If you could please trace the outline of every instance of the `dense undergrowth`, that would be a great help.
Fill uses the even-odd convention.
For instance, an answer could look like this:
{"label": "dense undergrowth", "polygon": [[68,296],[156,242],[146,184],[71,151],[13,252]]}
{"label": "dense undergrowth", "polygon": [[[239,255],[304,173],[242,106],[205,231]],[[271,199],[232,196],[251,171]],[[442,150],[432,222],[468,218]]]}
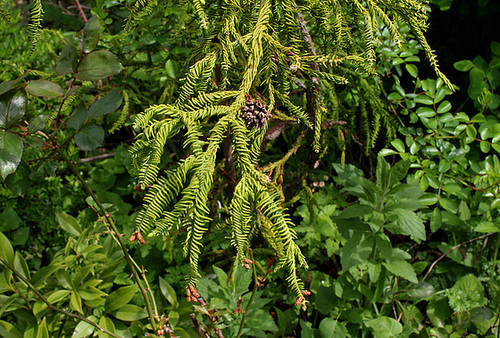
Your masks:
{"label": "dense undergrowth", "polygon": [[[471,60],[452,60],[455,69],[468,75],[467,87],[457,88],[457,96],[427,61],[429,50],[410,21],[381,19],[369,29],[367,20],[383,16],[371,1],[334,12],[324,9],[322,1],[231,2],[123,1],[77,1],[68,5],[53,1],[12,4],[0,1],[4,20],[0,24],[0,176],[0,337],[167,336],[333,337],[498,336],[500,329],[499,222],[500,194],[500,123],[499,119],[500,41],[491,41],[490,48]],[[270,120],[244,120],[240,108],[272,113]],[[419,2],[381,8],[391,16]],[[36,27],[36,6],[43,6],[42,29]],[[444,10],[454,1],[433,1]],[[351,18],[362,18],[356,26]]]}

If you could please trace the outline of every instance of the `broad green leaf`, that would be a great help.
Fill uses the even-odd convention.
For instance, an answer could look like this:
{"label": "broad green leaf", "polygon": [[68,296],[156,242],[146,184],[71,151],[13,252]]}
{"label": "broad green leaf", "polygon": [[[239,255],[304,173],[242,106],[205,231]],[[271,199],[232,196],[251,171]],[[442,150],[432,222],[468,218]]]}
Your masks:
{"label": "broad green leaf", "polygon": [[341,264],[344,271],[346,271],[351,267],[366,261],[372,251],[372,242],[371,238],[366,240],[362,234],[356,233],[345,244],[339,251],[339,254],[341,258]]}
{"label": "broad green leaf", "polygon": [[321,322],[319,326],[320,336],[322,338],[339,338],[346,337],[348,332],[344,324],[343,323],[338,321],[331,318],[324,318]]}
{"label": "broad green leaf", "polygon": [[229,280],[229,279],[226,273],[220,268],[216,266],[213,266],[214,273],[216,274],[218,280],[220,285],[222,286],[226,286]]}
{"label": "broad green leaf", "polygon": [[448,101],[443,101],[438,107],[436,111],[439,114],[443,114],[451,110],[452,107],[450,102]]}
{"label": "broad green leaf", "polygon": [[14,172],[20,164],[23,152],[23,142],[20,136],[16,134],[9,133],[9,132],[4,130],[0,132],[0,174],[4,179],[10,174]]}
{"label": "broad green leaf", "polygon": [[63,91],[60,85],[46,80],[41,79],[39,80],[32,80],[28,81],[27,90],[30,94],[35,96],[42,97],[50,97],[48,98],[58,97],[63,95]]}
{"label": "broad green leaf", "polygon": [[439,201],[439,203],[443,209],[444,209],[453,213],[454,214],[456,214],[458,211],[458,206],[453,199],[447,198],[440,198]]}
{"label": "broad green leaf", "polygon": [[1,320],[0,321],[0,336],[4,338],[23,338],[23,334],[13,325],[5,321]]}
{"label": "broad green leaf", "polygon": [[490,151],[491,147],[491,143],[487,141],[481,141],[480,144],[480,150],[484,153],[488,153]]}
{"label": "broad green leaf", "polygon": [[[78,338],[87,337],[91,335],[94,331],[95,327],[84,321],[80,321],[75,328],[74,332],[71,338]],[[98,319],[94,316],[90,316],[86,318],[94,323]]]}
{"label": "broad green leaf", "polygon": [[433,295],[436,291],[433,285],[430,284],[425,282],[421,282],[413,286],[407,290],[408,295],[413,298],[418,299],[422,299],[427,298]]}
{"label": "broad green leaf", "polygon": [[373,330],[374,336],[376,338],[380,337],[383,338],[395,337],[399,337],[403,331],[402,325],[398,321],[393,318],[388,317],[384,316],[383,316],[367,321],[364,324]]}
{"label": "broad green leaf", "polygon": [[129,304],[127,304],[118,309],[114,314],[115,317],[120,320],[126,321],[130,321],[139,320],[145,318],[149,317],[148,316],[147,312],[141,307],[135,305]]}
{"label": "broad green leaf", "polygon": [[32,134],[45,128],[45,126],[49,117],[49,115],[45,115],[41,114],[36,117],[30,121],[28,128],[28,133]]}
{"label": "broad green leaf", "polygon": [[169,303],[176,309],[179,305],[175,291],[169,283],[163,279],[164,278],[159,277],[159,281],[160,289],[162,293]]}
{"label": "broad green leaf", "polygon": [[378,153],[378,157],[383,157],[397,154],[399,153],[391,149],[383,149]]}
{"label": "broad green leaf", "polygon": [[56,290],[48,296],[46,298],[50,303],[55,304],[62,300],[67,298],[71,291],[69,290]]}
{"label": "broad green leaf", "polygon": [[418,75],[418,68],[413,64],[406,64],[405,67],[408,72],[412,77],[416,78]]}
{"label": "broad green leaf", "polygon": [[79,32],[73,37],[65,39],[66,41],[74,47],[81,51],[85,53],[90,53],[96,47],[99,40],[100,28],[100,22],[97,16],[92,16],[86,23],[83,29]]}
{"label": "broad green leaf", "polygon": [[86,107],[82,104],[80,104],[75,108],[73,113],[67,121],[67,125],[71,128],[75,129],[76,130],[80,129],[85,123],[87,121],[87,117],[88,115]]}
{"label": "broad green leaf", "polygon": [[[301,334],[301,338],[314,338],[314,331],[313,331],[311,323],[302,319],[300,319]],[[280,327],[282,327],[281,324]]]}
{"label": "broad green leaf", "polygon": [[426,237],[425,231],[425,227],[421,219],[412,211],[401,209],[396,209],[393,211],[393,215],[389,218],[395,222],[393,224],[389,224],[387,227],[392,233],[397,234],[401,234],[408,235],[414,240],[418,242],[425,241]]}
{"label": "broad green leaf", "polygon": [[402,153],[406,152],[405,151],[405,146],[402,140],[398,139],[394,139],[391,143],[394,148],[398,151]]}
{"label": "broad green leaf", "polygon": [[415,102],[427,105],[433,105],[433,101],[429,96],[422,94],[423,95],[418,95],[415,99],[414,98]]}
{"label": "broad green leaf", "polygon": [[493,40],[490,44],[491,51],[492,51],[495,55],[500,56],[500,42],[494,41]]}
{"label": "broad green leaf", "polygon": [[8,238],[1,232],[0,233],[0,257],[13,266],[14,262],[14,251],[12,246]]}
{"label": "broad green leaf", "polygon": [[71,293],[70,300],[70,308],[75,311],[76,311],[81,314],[83,314],[82,303],[80,295],[76,291],[72,291]]}
{"label": "broad green leaf", "polygon": [[81,233],[81,228],[78,222],[74,217],[63,212],[59,213],[56,212],[55,214],[58,222],[62,229],[72,235],[79,236]]}
{"label": "broad green leaf", "polygon": [[477,307],[470,310],[470,319],[473,323],[477,323],[489,321],[494,315],[491,310],[485,307]]}
{"label": "broad green leaf", "polygon": [[462,72],[466,72],[473,68],[474,66],[474,64],[469,60],[464,60],[456,62],[454,64],[455,69]]}
{"label": "broad green leaf", "polygon": [[389,100],[401,100],[402,98],[402,97],[399,93],[395,92],[393,92],[389,94],[387,98]]}
{"label": "broad green leaf", "polygon": [[10,231],[18,228],[21,222],[21,220],[18,215],[16,211],[12,206],[8,205],[7,205],[0,214],[0,231],[7,232],[5,231]]}
{"label": "broad green leaf", "polygon": [[473,308],[484,306],[487,302],[483,286],[476,276],[471,273],[460,278],[451,289],[448,290],[447,295],[450,306],[457,312],[467,311]]}
{"label": "broad green leaf", "polygon": [[87,151],[91,151],[103,145],[104,139],[104,130],[102,127],[95,124],[88,124],[79,131],[75,136],[75,141],[78,147],[83,150]]}
{"label": "broad green leaf", "polygon": [[116,55],[106,50],[98,50],[100,51],[93,52],[87,55],[81,62],[75,75],[79,79],[85,81],[92,81],[102,79],[119,73],[123,68]]}
{"label": "broad green leaf", "polygon": [[165,69],[167,73],[168,76],[173,79],[177,79],[178,75],[178,71],[176,62],[173,60],[170,59],[166,61],[165,65]]}
{"label": "broad green leaf", "polygon": [[432,107],[419,107],[416,112],[419,117],[422,118],[429,118],[435,116],[436,113]]}
{"label": "broad green leaf", "polygon": [[41,283],[45,281],[45,279],[49,277],[56,271],[62,268],[64,266],[61,264],[52,264],[41,268],[33,274],[33,276],[31,280],[32,284],[36,287],[40,285]]}
{"label": "broad green leaf", "polygon": [[481,221],[474,229],[474,231],[479,232],[485,233],[496,232],[500,232],[500,225],[496,224],[492,222],[486,221]]}
{"label": "broad green leaf", "polygon": [[320,286],[316,294],[315,298],[314,303],[319,312],[323,314],[327,315],[333,310],[335,306],[335,302],[336,298],[334,289],[331,287]]}
{"label": "broad green leaf", "polygon": [[25,72],[23,75],[14,80],[10,81],[5,81],[1,83],[0,84],[0,96],[9,91],[20,83],[28,74],[28,72]]}
{"label": "broad green leaf", "polygon": [[105,308],[107,312],[115,311],[121,308],[130,302],[134,296],[138,289],[137,285],[134,284],[132,285],[122,287],[117,290],[112,292],[107,298],[105,304]]}
{"label": "broad green leaf", "polygon": [[112,90],[104,97],[95,102],[88,110],[88,118],[91,118],[105,115],[110,113],[118,109],[122,102],[122,97],[120,93],[116,90]]}
{"label": "broad green leaf", "polygon": [[38,326],[36,338],[50,338],[46,323],[46,319],[45,316],[42,320],[42,321]]}
{"label": "broad green leaf", "polygon": [[389,271],[396,276],[403,278],[413,283],[418,283],[418,280],[414,270],[410,263],[406,262],[408,261],[397,260],[389,263],[385,262],[383,264],[387,269]]}
{"label": "broad green leaf", "polygon": [[8,92],[0,96],[0,128],[6,129],[16,122],[20,120],[24,115],[26,111],[27,105],[27,94],[22,90],[17,92]]}
{"label": "broad green leaf", "polygon": [[73,74],[76,70],[78,66],[78,59],[77,52],[75,48],[69,44],[67,44],[61,53],[56,63],[55,70],[58,75]]}
{"label": "broad green leaf", "polygon": [[483,81],[485,76],[485,74],[481,69],[477,68],[472,68],[469,73],[470,86],[473,87],[479,87]]}
{"label": "broad green leaf", "polygon": [[441,228],[442,224],[442,217],[441,210],[437,207],[435,207],[432,213],[430,224],[430,228],[432,232],[436,232],[437,230]]}
{"label": "broad green leaf", "polygon": [[[115,331],[115,326],[112,320],[109,318],[105,316],[102,316],[99,321],[99,326],[109,331],[114,333]],[[98,332],[98,337],[101,338],[107,338],[109,337],[106,333],[100,332]]]}

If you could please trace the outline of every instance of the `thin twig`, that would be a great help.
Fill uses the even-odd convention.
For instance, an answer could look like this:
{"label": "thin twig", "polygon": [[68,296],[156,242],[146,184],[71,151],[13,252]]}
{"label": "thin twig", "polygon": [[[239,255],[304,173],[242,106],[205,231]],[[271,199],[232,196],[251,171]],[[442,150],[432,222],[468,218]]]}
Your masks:
{"label": "thin twig", "polygon": [[77,178],[81,182],[84,189],[93,199],[105,217],[113,232],[117,234],[116,238],[121,249],[124,254],[125,259],[140,290],[145,301],[146,307],[153,332],[156,332],[156,328],[155,317],[151,303],[146,290],[143,285],[139,274],[134,264],[135,263],[131,257],[113,220],[86,181],[81,175],[77,167],[66,156],[59,147],[57,151],[62,159],[66,162]]}
{"label": "thin twig", "polygon": [[241,337],[244,326],[244,325],[248,312],[257,292],[259,283],[258,282],[257,274],[254,256],[253,254],[253,250],[250,248],[249,250],[252,261],[254,281],[254,285],[252,293],[247,305],[243,313],[243,317],[242,318],[237,336],[237,338]]}
{"label": "thin twig", "polygon": [[77,314],[75,314],[59,308],[48,301],[30,282],[27,278],[26,278],[11,265],[4,259],[0,256],[0,262],[6,266],[10,270],[22,281],[33,291],[36,296],[46,304],[48,308],[49,308],[65,315],[85,322],[93,326],[101,332],[105,333],[113,337],[119,338],[121,337],[115,334],[100,326],[96,323],[88,319]]}
{"label": "thin twig", "polygon": [[462,246],[473,242],[490,236],[496,233],[489,233],[472,239],[461,243],[453,247],[441,255],[438,259],[433,262],[426,274],[421,281],[423,282],[428,276],[438,262],[448,255],[449,253],[458,248]]}
{"label": "thin twig", "polygon": [[75,0],[76,5],[80,14],[80,15],[85,23],[88,21],[86,16],[80,4],[79,0]]}
{"label": "thin twig", "polygon": [[86,158],[82,158],[77,162],[80,163],[85,163],[94,161],[108,158],[113,157],[117,154],[113,152],[114,153],[110,153],[98,155]]}

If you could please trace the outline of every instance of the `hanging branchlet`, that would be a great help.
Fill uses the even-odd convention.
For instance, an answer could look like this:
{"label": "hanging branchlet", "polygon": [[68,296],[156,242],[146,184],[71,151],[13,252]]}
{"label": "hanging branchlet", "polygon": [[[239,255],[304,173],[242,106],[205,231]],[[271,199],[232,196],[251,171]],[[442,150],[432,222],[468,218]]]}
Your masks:
{"label": "hanging branchlet", "polygon": [[[285,205],[285,195],[275,188],[281,184],[287,161],[299,148],[319,151],[324,148],[324,134],[332,134],[339,149],[344,155],[347,130],[362,127],[363,141],[367,151],[375,145],[378,135],[383,133],[390,139],[396,127],[391,114],[385,107],[383,93],[373,67],[376,57],[375,41],[379,28],[386,27],[397,46],[402,40],[397,28],[404,22],[413,30],[438,76],[444,77],[437,68],[437,62],[423,35],[426,28],[427,12],[421,0],[355,0],[351,1],[331,0],[310,0],[296,4],[294,0],[224,1],[222,6],[213,6],[207,1],[196,0],[186,5],[197,19],[200,40],[188,62],[190,66],[182,79],[171,105],[156,105],[136,116],[134,128],[140,133],[130,151],[141,187],[150,187],[144,200],[145,207],[137,216],[137,227],[141,234],[163,235],[172,230],[185,229],[184,252],[190,263],[187,293],[189,301],[196,301],[195,286],[199,277],[198,265],[211,221],[210,204],[214,197],[213,185],[218,172],[215,168],[226,164],[216,156],[226,140],[231,150],[224,156],[230,156],[235,170],[231,193],[216,199],[227,202],[232,245],[236,248],[238,262],[249,268],[251,263],[244,260],[253,239],[260,235],[276,253],[276,269],[285,268],[287,282],[298,306],[307,304],[303,285],[298,276],[298,267],[308,268],[305,259],[295,241],[296,235]],[[297,142],[276,165],[259,166],[261,152],[281,134],[298,123],[303,129],[299,139],[309,140],[309,144]],[[163,167],[167,141],[178,135],[183,141],[184,157],[167,168]],[[155,0],[137,2],[126,27],[132,27]],[[273,126],[268,122],[273,114],[278,122]],[[207,22],[208,15],[221,19]],[[321,28],[313,33],[308,30],[312,26]],[[184,27],[176,32],[183,34]]]}

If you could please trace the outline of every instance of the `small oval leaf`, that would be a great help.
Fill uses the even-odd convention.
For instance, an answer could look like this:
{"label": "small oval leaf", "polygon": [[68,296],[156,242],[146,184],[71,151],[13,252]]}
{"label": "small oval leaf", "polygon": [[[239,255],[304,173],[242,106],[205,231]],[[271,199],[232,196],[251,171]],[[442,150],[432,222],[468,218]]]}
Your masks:
{"label": "small oval leaf", "polygon": [[63,95],[63,92],[61,86],[57,84],[50,81],[39,79],[41,80],[34,80],[28,81],[27,89],[30,94],[39,97],[58,97]]}

